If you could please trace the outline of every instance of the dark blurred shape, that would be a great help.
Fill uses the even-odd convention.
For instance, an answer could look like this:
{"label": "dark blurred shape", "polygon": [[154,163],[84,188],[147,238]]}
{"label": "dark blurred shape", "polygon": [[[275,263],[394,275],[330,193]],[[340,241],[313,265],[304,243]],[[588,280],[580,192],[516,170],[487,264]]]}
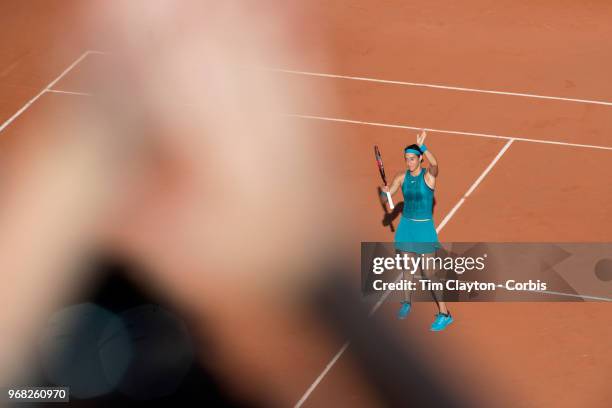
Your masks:
{"label": "dark blurred shape", "polygon": [[190,336],[184,323],[174,315],[158,306],[154,305],[144,305],[128,310],[120,315],[125,325],[134,349],[134,354],[128,369],[119,385],[119,390],[132,398],[147,400],[161,397],[173,394],[177,390],[187,373],[194,359],[193,345]]}
{"label": "dark blurred shape", "polygon": [[[69,386],[71,397],[90,398],[110,393],[116,387],[130,362],[131,354],[131,345],[122,321],[112,313],[91,303],[82,303],[62,309],[52,316],[40,342],[43,368],[49,381],[57,386]],[[111,348],[105,339],[110,331],[115,334]]]}
{"label": "dark blurred shape", "polygon": [[[72,304],[53,314],[41,345],[43,353],[37,367],[33,367],[31,377],[27,384],[53,385],[58,384],[71,386],[70,406],[89,407],[126,406],[139,405],[146,400],[147,404],[171,406],[255,407],[260,405],[250,401],[243,401],[226,389],[219,378],[201,363],[215,356],[215,346],[206,338],[194,335],[195,329],[187,324],[165,299],[143,289],[128,277],[139,271],[135,266],[113,257],[103,257],[94,262],[98,282],[88,290],[69,300]],[[197,341],[198,349],[193,348]]]}

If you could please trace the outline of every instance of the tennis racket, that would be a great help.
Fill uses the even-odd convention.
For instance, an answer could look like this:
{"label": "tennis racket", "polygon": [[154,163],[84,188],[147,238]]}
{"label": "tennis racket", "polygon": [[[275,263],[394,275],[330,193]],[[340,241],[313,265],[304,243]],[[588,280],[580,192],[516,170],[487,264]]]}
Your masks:
{"label": "tennis racket", "polygon": [[[381,154],[379,149],[377,145],[375,145],[374,148],[376,161],[378,166],[378,168],[384,184],[384,186],[388,186],[387,182],[383,163]],[[387,198],[389,205],[390,209],[393,210],[394,206],[390,192],[386,192]]]}

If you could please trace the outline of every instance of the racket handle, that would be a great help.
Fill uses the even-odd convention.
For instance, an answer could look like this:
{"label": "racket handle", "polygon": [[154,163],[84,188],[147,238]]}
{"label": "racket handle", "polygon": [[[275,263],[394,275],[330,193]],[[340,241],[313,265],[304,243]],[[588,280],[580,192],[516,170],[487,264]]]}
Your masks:
{"label": "racket handle", "polygon": [[394,208],[394,206],[390,192],[386,192],[387,199],[389,204],[389,207],[392,211]]}

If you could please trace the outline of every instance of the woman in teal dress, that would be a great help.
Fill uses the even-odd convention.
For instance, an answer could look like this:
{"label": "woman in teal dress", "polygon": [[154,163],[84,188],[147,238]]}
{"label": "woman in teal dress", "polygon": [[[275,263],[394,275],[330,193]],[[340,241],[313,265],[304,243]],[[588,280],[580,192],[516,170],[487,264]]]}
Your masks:
{"label": "woman in teal dress", "polygon": [[[433,220],[433,206],[434,192],[438,170],[438,161],[432,152],[428,150],[424,143],[426,133],[424,129],[417,137],[417,143],[408,146],[403,150],[407,169],[395,177],[390,187],[382,187],[383,192],[388,192],[392,195],[401,189],[404,199],[403,209],[395,235],[395,247],[398,252],[411,256],[426,257],[433,257],[440,245]],[[432,331],[441,331],[454,320],[442,299],[442,291],[432,291],[432,296],[436,302],[439,310],[431,327]],[[411,309],[410,291],[406,291],[406,296],[401,306],[398,316],[401,320],[406,318]],[[420,268],[423,276],[433,282],[439,282],[434,269]],[[428,169],[421,166],[424,156],[429,163]]]}

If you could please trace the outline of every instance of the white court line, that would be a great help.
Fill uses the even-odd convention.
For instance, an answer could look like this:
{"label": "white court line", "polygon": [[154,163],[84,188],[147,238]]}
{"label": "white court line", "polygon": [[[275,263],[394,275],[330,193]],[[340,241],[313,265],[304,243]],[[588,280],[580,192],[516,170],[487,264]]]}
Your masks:
{"label": "white court line", "polygon": [[317,378],[310,386],[308,389],[300,399],[295,405],[294,408],[298,408],[302,406],[305,401],[310,395],[318,385],[319,383],[331,369],[346,350],[349,346],[351,342],[347,341],[343,345],[340,349]]}
{"label": "white court line", "polygon": [[[534,143],[549,144],[584,148],[588,148],[606,150],[612,150],[612,146],[606,146],[583,144],[546,140],[534,139],[511,136],[498,135],[482,133],[462,131],[458,131],[445,129],[423,128],[427,131],[437,133],[461,135],[507,140],[520,141]],[[298,118],[343,123],[364,125],[381,127],[414,130],[421,130],[423,127],[410,126],[406,125],[399,125],[376,122],[371,122],[346,119],[309,115],[293,114],[287,114],[286,116]],[[70,91],[55,89],[48,89],[47,92],[84,96],[93,96],[93,94],[84,92]],[[185,104],[185,106],[196,106],[192,104]]]}
{"label": "white court line", "polygon": [[612,102],[605,101],[552,96],[524,93],[489,90],[484,89],[450,86],[441,85],[426,83],[421,83],[379,79],[366,77],[351,76],[312,72],[270,68],[266,68],[267,71],[309,76],[351,80],[388,84],[449,90],[466,92],[512,96],[551,100],[589,104],[608,106],[612,106]]}
{"label": "white court line", "polygon": [[93,94],[91,93],[80,92],[74,91],[69,91],[54,89],[49,89],[46,91],[50,93],[67,94],[71,95],[88,96],[93,96]]}
{"label": "white court line", "polygon": [[[425,128],[427,131],[437,133],[462,135],[489,138],[507,140],[521,141],[525,142],[557,145],[584,148],[588,148],[606,150],[612,150],[612,146],[606,146],[583,144],[565,142],[548,140],[533,139],[520,137],[499,135],[463,131],[459,131],[443,129]],[[420,130],[424,127],[419,127],[404,125],[398,125],[376,122],[371,122],[346,119],[309,115],[289,114],[286,116],[299,118],[334,122],[392,128],[415,130]],[[47,89],[46,92],[81,96],[93,96],[94,94],[90,93],[55,89]],[[192,104],[183,104],[186,106],[196,106]]]}
{"label": "white court line", "polygon": [[[323,379],[324,378],[350,345],[350,341],[346,341],[326,366],[322,372],[317,377],[305,392],[300,399],[295,405],[294,408],[300,408],[306,400]],[[381,297],[370,311],[368,317],[372,316],[389,296],[392,291],[386,291]],[[402,275],[400,273],[395,281],[398,282]]]}
{"label": "white court line", "polygon": [[[451,86],[427,83],[423,83],[393,80],[387,80],[375,78],[324,73],[274,68],[259,68],[267,71],[299,75],[328,78],[351,80],[398,85],[448,90],[477,93],[492,94],[523,97],[539,99],[554,100],[579,103],[608,106],[612,106],[612,102],[606,101],[564,97],[515,92],[502,91],[474,88]],[[103,55],[111,54],[110,51],[89,50],[88,53]]]}
{"label": "white court line", "polygon": [[[466,193],[446,216],[440,225],[436,228],[437,234],[441,231],[465,200],[478,186],[512,144],[515,139],[510,139],[487,167],[469,188]],[[350,341],[346,341],[340,349],[313,382],[295,405],[294,408],[300,408],[324,378],[350,345]],[[386,291],[380,299],[371,310],[368,316],[372,316],[389,295],[390,291]],[[401,273],[397,277],[396,282],[400,279]]]}
{"label": "white court line", "polygon": [[519,141],[534,143],[549,144],[584,148],[588,148],[606,150],[612,150],[612,146],[606,146],[583,144],[547,140],[533,139],[520,137],[499,135],[462,131],[458,131],[442,129],[427,128],[403,125],[390,124],[377,122],[371,122],[346,119],[309,115],[291,114],[287,116],[299,118],[344,123],[364,125],[391,128],[418,130],[424,129],[430,132],[448,134],[464,135],[488,138]]}
{"label": "white court line", "polygon": [[56,84],[77,65],[91,53],[91,51],[86,51],[76,60],[69,66],[58,76],[45,87],[45,88],[32,98],[14,114],[1,125],[0,126],[0,133],[8,126],[18,117],[25,111],[37,100],[44,94],[47,92]]}
{"label": "white court line", "polygon": [[510,139],[503,147],[489,165],[472,185],[469,189],[465,194],[456,204],[441,222],[437,229],[438,233],[448,222],[462,205],[469,196],[476,188],[493,167],[499,160],[507,150],[510,146],[513,143],[514,139]]}

